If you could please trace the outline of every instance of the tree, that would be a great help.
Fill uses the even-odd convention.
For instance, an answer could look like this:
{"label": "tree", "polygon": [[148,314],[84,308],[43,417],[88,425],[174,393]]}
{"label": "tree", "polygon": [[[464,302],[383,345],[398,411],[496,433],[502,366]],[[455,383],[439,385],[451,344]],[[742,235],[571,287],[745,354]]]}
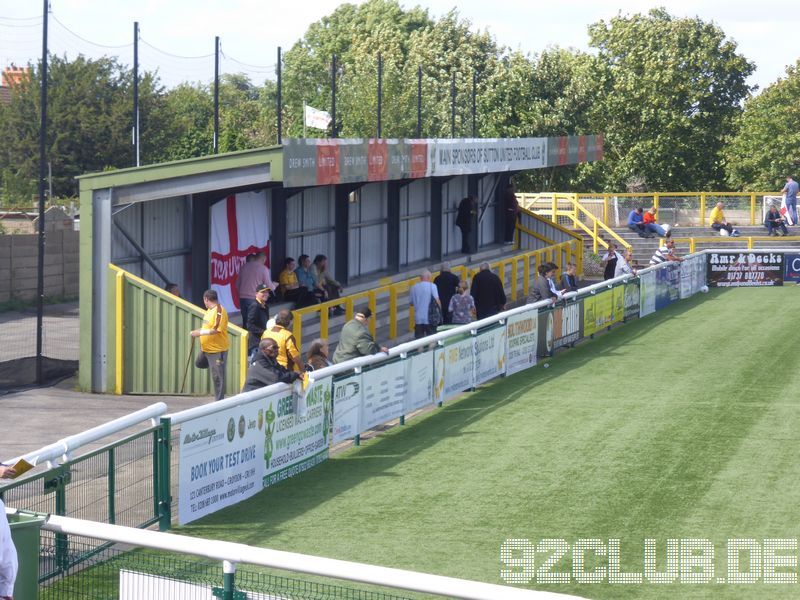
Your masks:
{"label": "tree", "polygon": [[620,16],[593,24],[589,29],[590,45],[598,50],[595,76],[602,90],[591,115],[594,129],[605,134],[605,160],[579,168],[580,177],[596,176],[606,190],[623,189],[631,176],[643,177],[652,190],[716,189],[723,185],[725,177],[722,153],[725,141],[740,111],[740,104],[750,91],[746,79],[754,69],[754,65],[736,51],[736,43],[727,39],[720,27],[697,18],[673,18],[663,9],[653,9],[648,15]]}
{"label": "tree", "polygon": [[794,65],[787,68],[787,75],[765,89],[757,96],[749,98],[738,121],[736,131],[725,151],[727,178],[732,188],[754,191],[768,191],[783,188],[785,175],[796,173],[800,166],[800,107],[797,100],[800,96],[800,60]]}

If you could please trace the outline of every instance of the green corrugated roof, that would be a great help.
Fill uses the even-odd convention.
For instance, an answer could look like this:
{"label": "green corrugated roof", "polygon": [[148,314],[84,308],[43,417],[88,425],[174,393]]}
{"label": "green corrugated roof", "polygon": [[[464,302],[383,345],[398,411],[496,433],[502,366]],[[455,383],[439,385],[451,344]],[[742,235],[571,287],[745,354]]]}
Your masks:
{"label": "green corrugated roof", "polygon": [[142,183],[171,179],[217,171],[223,171],[269,163],[272,181],[281,182],[283,177],[283,146],[277,145],[269,147],[227,153],[142,166],[88,174],[77,177],[81,190],[91,190],[134,185]]}

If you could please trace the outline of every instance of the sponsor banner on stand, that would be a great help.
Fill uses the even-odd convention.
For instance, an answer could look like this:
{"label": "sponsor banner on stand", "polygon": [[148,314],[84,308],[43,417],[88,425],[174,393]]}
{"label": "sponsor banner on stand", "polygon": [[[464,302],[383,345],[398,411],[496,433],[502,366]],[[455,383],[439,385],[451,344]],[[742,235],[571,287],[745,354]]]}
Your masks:
{"label": "sponsor banner on stand", "polygon": [[396,361],[362,372],[361,416],[360,420],[359,433],[402,416],[404,409],[404,400],[407,388],[406,381],[406,369],[404,363],[400,361]]}
{"label": "sponsor banner on stand", "polygon": [[405,397],[404,414],[409,414],[435,402],[434,387],[434,352],[425,352],[411,356],[403,363],[406,370],[407,392]]}
{"label": "sponsor banner on stand", "polygon": [[345,378],[334,381],[333,386],[333,443],[337,444],[348,439],[353,438],[361,432],[359,425],[361,398],[362,378],[361,374],[353,374]]}
{"label": "sponsor banner on stand", "polygon": [[800,254],[786,254],[784,258],[784,281],[800,283]]}
{"label": "sponsor banner on stand", "polygon": [[633,318],[638,318],[640,314],[640,282],[638,278],[634,278],[625,282],[624,287],[624,309],[623,318],[626,320]]}
{"label": "sponsor banner on stand", "polygon": [[331,386],[332,378],[328,377],[312,383],[305,392],[305,411],[302,415],[297,412],[298,402],[297,395],[292,392],[277,394],[269,397],[262,402],[265,407],[265,431],[263,446],[263,454],[265,465],[263,487],[267,487],[304,471],[327,459],[328,453],[331,418]]}
{"label": "sponsor banner on stand", "polygon": [[655,306],[656,310],[661,310],[671,303],[680,299],[680,263],[675,262],[661,268],[656,271],[656,291]]}
{"label": "sponsor banner on stand", "polygon": [[624,286],[617,286],[611,289],[603,291],[583,299],[583,320],[584,324],[583,335],[588,336],[623,320],[624,316]]}
{"label": "sponsor banner on stand", "polygon": [[583,310],[582,300],[563,306],[559,306],[539,312],[538,332],[538,356],[548,356],[558,348],[570,345],[576,342],[584,336],[583,327]]}
{"label": "sponsor banner on stand", "polygon": [[513,315],[507,319],[507,349],[506,354],[507,366],[506,371],[508,375],[518,372],[535,365],[537,357],[538,312],[535,308],[525,312]]}
{"label": "sponsor banner on stand", "polygon": [[680,264],[680,299],[686,299],[698,292],[705,283],[705,254],[699,254],[688,257]]}
{"label": "sponsor banner on stand", "polygon": [[475,357],[475,385],[478,385],[504,374],[506,370],[506,326],[501,326],[482,332],[474,337]]}
{"label": "sponsor banner on stand", "polygon": [[264,400],[255,400],[249,403],[221,412],[188,421],[182,425],[179,449],[179,467],[178,520],[181,526],[252,496],[263,488],[262,481],[265,472],[264,451],[264,440],[266,421]]}
{"label": "sponsor banner on stand", "polygon": [[756,287],[779,286],[783,285],[784,269],[784,256],[782,252],[752,251],[709,252],[707,262],[707,270],[708,286],[713,287]]}
{"label": "sponsor banner on stand", "polygon": [[650,271],[639,275],[640,289],[640,317],[646,316],[655,312],[656,308],[656,275],[655,271]]}
{"label": "sponsor banner on stand", "polygon": [[435,351],[435,379],[437,383],[435,390],[435,397],[437,402],[444,402],[475,386],[474,371],[474,343],[471,336],[456,342],[449,343],[445,347],[439,348]]}

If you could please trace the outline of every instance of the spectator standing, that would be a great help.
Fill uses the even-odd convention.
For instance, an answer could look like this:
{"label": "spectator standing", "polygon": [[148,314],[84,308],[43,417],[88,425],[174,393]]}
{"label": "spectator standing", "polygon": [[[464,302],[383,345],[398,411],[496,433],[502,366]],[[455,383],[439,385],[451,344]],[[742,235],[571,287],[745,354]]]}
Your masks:
{"label": "spectator standing", "polygon": [[674,249],[675,243],[672,239],[666,239],[663,244],[654,254],[650,261],[650,265],[655,265],[667,262],[681,262],[684,260],[677,256]]}
{"label": "spectator standing", "polygon": [[244,329],[247,328],[246,321],[250,304],[255,303],[256,292],[257,288],[262,285],[266,285],[273,292],[277,291],[278,284],[272,280],[269,268],[266,265],[266,254],[262,251],[248,256],[246,262],[240,269],[236,282],[236,286],[239,298],[239,305]]}
{"label": "spectator standing", "polygon": [[305,368],[302,358],[295,339],[290,329],[293,319],[291,311],[284,309],[279,311],[275,318],[275,325],[265,330],[261,339],[272,339],[276,341],[278,348],[277,360],[285,369],[303,372]]}
{"label": "spectator standing", "polygon": [[299,266],[295,270],[299,285],[308,290],[315,296],[317,302],[324,301],[326,293],[323,287],[318,283],[318,279],[314,275],[311,270],[312,262],[308,255],[303,254],[298,257]]}
{"label": "spectator standing", "polygon": [[647,210],[643,215],[643,222],[646,232],[653,233],[665,238],[668,234],[664,228],[656,222],[656,210],[654,206]]}
{"label": "spectator standing", "polygon": [[388,348],[377,346],[369,330],[368,323],[372,314],[369,308],[365,307],[355,314],[354,318],[346,323],[341,330],[340,339],[333,357],[334,365],[358,357],[371,355],[380,352],[388,352]]}
{"label": "spectator standing", "polygon": [[437,325],[431,324],[429,319],[431,302],[435,302],[441,310],[441,303],[436,285],[431,282],[431,278],[432,274],[426,268],[421,275],[421,281],[411,287],[409,303],[414,307],[415,333],[415,340],[435,333]]}
{"label": "spectator standing", "polygon": [[770,205],[769,209],[765,217],[764,225],[768,230],[768,236],[778,235],[787,236],[788,232],[784,219],[775,205]]}
{"label": "spectator standing", "polygon": [[318,338],[311,342],[306,358],[306,369],[317,370],[333,365],[329,358],[329,346],[327,340]]}
{"label": "spectator standing", "polygon": [[792,224],[797,225],[798,223],[797,206],[797,196],[799,189],[798,183],[790,175],[786,177],[786,183],[782,191],[785,195],[785,202]]}
{"label": "spectator standing", "polygon": [[249,306],[246,323],[246,328],[248,332],[248,361],[250,361],[258,350],[260,341],[269,321],[269,308],[266,302],[270,289],[266,284],[262,284],[257,287],[255,301]]}
{"label": "spectator standing", "polygon": [[557,300],[561,300],[563,297],[563,295],[566,290],[557,288],[556,283],[557,272],[559,268],[558,265],[550,261],[547,265],[549,269],[549,274],[546,278],[551,292],[555,295]]}
{"label": "spectator standing", "polygon": [[577,291],[580,287],[580,283],[576,274],[576,265],[572,263],[567,264],[566,272],[562,275],[561,286],[567,292]]}
{"label": "spectator standing", "polygon": [[452,296],[448,304],[448,312],[452,315],[451,324],[464,324],[472,322],[475,318],[476,310],[474,299],[469,293],[469,284],[465,281],[460,281],[457,293]]}
{"label": "spectator standing", "polygon": [[620,256],[617,261],[615,269],[614,277],[619,277],[628,274],[636,274],[632,264],[633,258],[633,251],[629,247],[626,251],[625,256]]}
{"label": "spectator standing", "polygon": [[225,390],[225,371],[229,341],[227,329],[228,325],[228,314],[219,302],[217,292],[213,290],[207,290],[204,294],[203,298],[206,309],[203,319],[202,328],[191,331],[191,337],[200,337],[200,352],[195,362],[195,367],[203,369],[209,368],[215,394],[215,400],[223,400]]}
{"label": "spectator standing", "polygon": [[[315,256],[312,266],[310,269],[318,285],[325,291],[327,300],[334,300],[340,298],[343,291],[343,286],[331,276],[328,266],[328,258],[324,255],[319,254]],[[344,314],[344,309],[340,306],[336,306],[331,313],[335,314]]]}
{"label": "spectator standing", "polygon": [[451,298],[457,293],[460,282],[459,278],[451,272],[449,263],[445,261],[442,265],[440,274],[432,281],[437,288],[439,297],[443,313],[443,324],[450,324],[452,315],[449,308]]}
{"label": "spectator standing", "polygon": [[492,316],[503,310],[507,301],[502,282],[498,276],[491,271],[488,261],[481,263],[479,272],[474,276],[471,286],[471,294],[474,300],[476,307],[476,317],[478,320]]}
{"label": "spectator standing", "polygon": [[638,207],[630,211],[627,224],[628,228],[637,233],[641,237],[652,237],[652,234],[648,233],[645,227],[642,207]]}
{"label": "spectator standing", "polygon": [[296,263],[293,258],[287,257],[284,261],[284,270],[279,274],[280,289],[284,299],[295,303],[295,308],[302,308],[317,303],[313,293],[305,287],[300,285],[295,271],[296,267]]}
{"label": "spectator standing", "polygon": [[605,262],[604,275],[604,280],[613,279],[617,263],[621,256],[617,250],[617,245],[609,242],[607,251],[602,258],[603,262]]}
{"label": "spectator standing", "polygon": [[301,376],[299,373],[291,371],[280,365],[276,359],[279,351],[277,342],[273,339],[269,338],[260,341],[258,348],[259,349],[247,371],[245,383],[241,391],[247,392],[280,382],[290,384]]}
{"label": "spectator standing", "polygon": [[165,285],[165,291],[179,298],[181,297],[179,286],[174,283],[170,282]]}
{"label": "spectator standing", "polygon": [[505,193],[504,201],[505,203],[505,243],[510,244],[514,242],[514,234],[519,216],[520,210],[513,183],[509,183]]}
{"label": "spectator standing", "polygon": [[472,254],[472,242],[471,235],[475,218],[477,214],[477,199],[473,196],[467,196],[461,200],[458,206],[455,222],[456,226],[461,230],[462,242],[461,252],[465,254]]}
{"label": "spectator standing", "polygon": [[723,202],[718,202],[711,211],[709,217],[711,228],[718,232],[726,231],[728,235],[735,236],[739,234],[734,228],[725,218],[723,210],[724,205]]}
{"label": "spectator standing", "polygon": [[[0,498],[0,599],[5,599],[12,600],[13,592],[18,569],[18,559],[16,550],[13,542],[4,504]],[[0,477],[5,478],[12,478],[17,474],[12,467],[4,466],[0,465]]]}

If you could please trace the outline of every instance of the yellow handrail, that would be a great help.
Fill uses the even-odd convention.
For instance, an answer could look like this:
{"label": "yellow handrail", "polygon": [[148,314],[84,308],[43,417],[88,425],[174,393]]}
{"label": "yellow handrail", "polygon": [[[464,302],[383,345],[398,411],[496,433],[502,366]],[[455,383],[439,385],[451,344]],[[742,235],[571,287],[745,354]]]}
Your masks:
{"label": "yellow handrail", "polygon": [[770,242],[778,243],[783,239],[769,236],[750,236],[734,237],[712,236],[703,236],[701,237],[690,237],[672,238],[677,243],[688,243],[690,253],[696,252],[696,243],[709,244],[718,243],[734,245],[735,244],[741,244],[746,240],[747,249],[753,249],[755,242],[769,241]]}
{"label": "yellow handrail", "polygon": [[[344,305],[346,321],[352,319],[355,305],[366,298],[375,318],[370,320],[370,327],[374,337],[378,320],[377,309],[378,297],[388,296],[389,309],[388,314],[389,340],[398,338],[398,299],[421,279],[416,277],[354,293],[342,298],[327,301],[293,311],[293,333],[299,347],[302,347],[303,318],[318,313],[320,320],[320,337],[324,339],[329,337],[329,310]],[[510,295],[512,301],[519,297],[518,280],[520,263],[522,263],[523,273],[522,291],[525,296],[528,292],[530,273],[530,262],[534,259],[536,268],[550,254],[554,254],[554,260],[562,269],[564,266],[563,253],[569,258],[575,257],[579,272],[582,272],[583,243],[581,239],[578,238],[491,262],[489,266],[496,270],[501,279],[505,283],[506,271],[510,271],[511,278]],[[469,281],[478,271],[477,267],[471,268],[465,265],[452,267],[453,272],[459,275],[460,279]],[[409,332],[414,330],[414,309],[409,305]],[[526,228],[522,228],[518,225],[519,231],[527,233]],[[434,272],[431,276],[435,277],[440,273]],[[534,235],[539,239],[544,236]]]}

